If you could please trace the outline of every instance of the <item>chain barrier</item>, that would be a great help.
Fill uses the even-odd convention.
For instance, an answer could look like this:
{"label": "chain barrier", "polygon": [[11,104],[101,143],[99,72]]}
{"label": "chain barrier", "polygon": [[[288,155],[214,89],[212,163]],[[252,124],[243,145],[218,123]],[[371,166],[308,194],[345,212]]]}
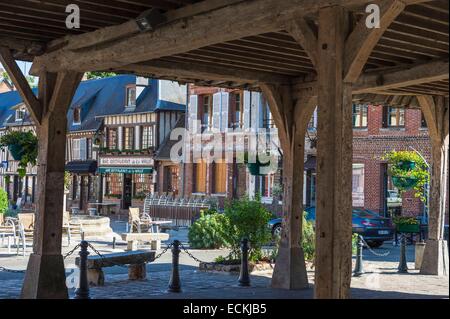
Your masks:
{"label": "chain barrier", "polygon": [[[206,262],[201,260],[196,257],[190,252],[188,250],[181,242],[180,245],[183,251],[190,257],[197,262],[202,263],[212,263],[210,262]],[[229,259],[235,254],[233,253],[235,252],[231,251],[228,256],[224,257],[225,260]]]}
{"label": "chain barrier", "polygon": [[64,260],[74,253],[80,246],[80,244],[77,244],[73,249],[66,253],[63,257]]}
{"label": "chain barrier", "polygon": [[378,253],[374,251],[364,239],[360,234],[359,236],[363,243],[366,248],[374,255],[379,257],[383,257],[387,256],[392,252],[388,251],[384,253]]}

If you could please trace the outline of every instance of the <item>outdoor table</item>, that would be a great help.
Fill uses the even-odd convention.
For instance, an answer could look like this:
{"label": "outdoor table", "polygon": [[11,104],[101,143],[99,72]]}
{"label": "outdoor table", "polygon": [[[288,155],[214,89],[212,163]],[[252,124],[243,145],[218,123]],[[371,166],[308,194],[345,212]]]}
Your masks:
{"label": "outdoor table", "polygon": [[170,224],[173,222],[171,221],[154,221],[152,220],[151,224],[152,226],[156,226],[156,233],[159,233],[159,226],[162,225],[166,224]]}

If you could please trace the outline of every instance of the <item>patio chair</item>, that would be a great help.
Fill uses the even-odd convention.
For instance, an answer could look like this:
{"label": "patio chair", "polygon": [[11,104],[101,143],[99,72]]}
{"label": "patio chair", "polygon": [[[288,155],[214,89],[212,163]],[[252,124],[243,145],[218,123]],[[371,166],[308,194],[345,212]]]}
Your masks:
{"label": "patio chair", "polygon": [[143,231],[148,231],[150,227],[151,223],[147,218],[141,219],[140,215],[140,211],[138,207],[135,208],[131,207],[129,209],[129,220],[127,226],[127,232],[133,233],[135,229],[138,233],[139,233]]}
{"label": "patio chair", "polygon": [[8,254],[9,253],[11,252],[11,244],[17,245],[17,234],[16,225],[13,219],[6,219],[0,227],[0,235],[2,242],[2,247],[4,244],[5,239],[7,239]]}
{"label": "patio chair", "polygon": [[68,245],[72,244],[71,243],[72,235],[74,234],[78,234],[80,235],[80,237],[83,232],[83,230],[81,222],[78,224],[74,224],[70,222],[70,213],[66,210],[63,214],[63,230],[65,230],[67,234],[68,238]]}
{"label": "patio chair", "polygon": [[[24,257],[26,248],[27,240],[31,240],[31,244],[33,242],[34,228],[35,218],[35,214],[33,213],[20,213],[17,215],[18,223],[18,235],[20,242],[22,245],[22,251]],[[17,254],[19,254],[19,245],[17,245]]]}

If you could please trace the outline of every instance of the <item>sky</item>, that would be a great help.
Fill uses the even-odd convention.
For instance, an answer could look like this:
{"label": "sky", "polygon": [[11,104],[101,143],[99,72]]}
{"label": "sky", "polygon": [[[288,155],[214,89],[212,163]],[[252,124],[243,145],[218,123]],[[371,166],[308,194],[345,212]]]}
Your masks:
{"label": "sky", "polygon": [[[28,73],[31,66],[31,62],[16,61],[19,67],[25,75],[26,76],[30,75]],[[3,67],[0,62],[0,68],[3,69],[5,68]]]}

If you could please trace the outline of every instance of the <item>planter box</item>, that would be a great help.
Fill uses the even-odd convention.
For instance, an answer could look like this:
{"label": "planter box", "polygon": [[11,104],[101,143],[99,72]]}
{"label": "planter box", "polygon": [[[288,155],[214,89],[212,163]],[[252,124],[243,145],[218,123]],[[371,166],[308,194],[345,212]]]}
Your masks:
{"label": "planter box", "polygon": [[[240,264],[223,264],[211,262],[212,263],[205,263],[203,262],[199,264],[199,270],[203,271],[220,272],[235,273],[239,273],[240,271]],[[258,271],[265,271],[272,270],[274,266],[267,262],[253,263],[249,262],[249,272]]]}
{"label": "planter box", "polygon": [[420,225],[418,224],[398,224],[400,225],[396,225],[397,232],[404,233],[419,233],[420,231]]}

